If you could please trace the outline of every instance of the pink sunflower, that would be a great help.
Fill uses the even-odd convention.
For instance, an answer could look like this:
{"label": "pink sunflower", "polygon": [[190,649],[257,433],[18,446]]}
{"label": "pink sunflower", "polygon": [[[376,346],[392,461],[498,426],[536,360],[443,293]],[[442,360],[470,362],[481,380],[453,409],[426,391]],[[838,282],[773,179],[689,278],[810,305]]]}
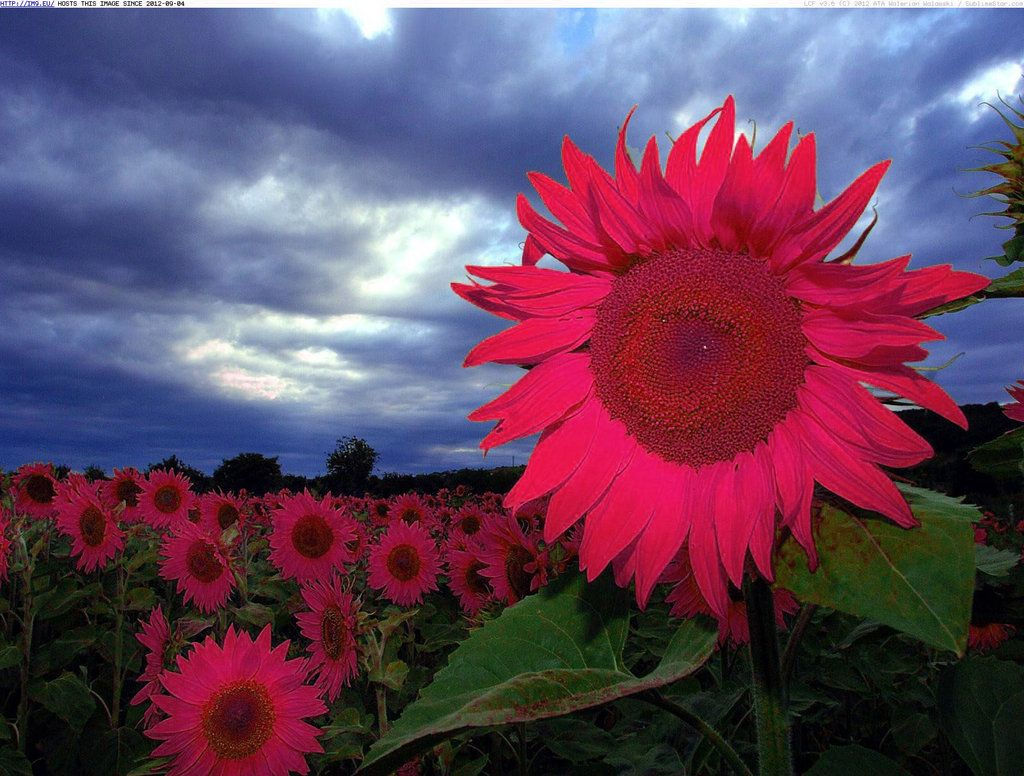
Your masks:
{"label": "pink sunflower", "polygon": [[193,602],[203,612],[213,612],[225,604],[234,586],[234,578],[226,551],[218,540],[193,523],[185,520],[175,525],[171,533],[163,539],[161,550],[160,577],[169,580],[176,580],[178,592],[183,594],[186,603]]}
{"label": "pink sunflower", "polygon": [[[504,500],[509,510],[550,492],[544,539],[550,542],[582,517],[586,531],[580,561],[591,579],[627,548],[641,605],[668,563],[686,542],[698,584],[714,612],[723,617],[728,609],[727,581],[739,586],[748,552],[760,573],[770,580],[776,521],[789,528],[816,564],[809,505],[815,481],[847,500],[909,527],[916,524],[904,499],[879,466],[911,466],[932,454],[928,444],[874,398],[862,382],[898,394],[963,426],[966,418],[948,394],[905,364],[927,355],[918,343],[942,337],[914,316],[987,286],[988,278],[939,266],[907,272],[908,256],[864,267],[825,258],[855,225],[890,163],[875,164],[836,198],[815,212],[815,138],[807,134],[788,155],[792,123],[786,124],[755,158],[744,135],[734,142],[734,105],[732,97],[674,141],[663,172],[655,139],[648,142],[639,171],[626,153],[625,124],[619,134],[614,178],[566,138],[562,149],[568,188],[537,172],[528,176],[561,226],[541,217],[521,194],[518,215],[527,231],[522,267],[468,267],[470,273],[493,284],[452,284],[459,296],[517,325],[478,344],[467,356],[465,366],[491,362],[532,366],[509,391],[470,414],[470,419],[499,421],[480,445],[486,449],[542,431],[524,474]],[[567,272],[533,266],[545,252],[565,264]],[[698,161],[697,134],[717,115]]]}
{"label": "pink sunflower", "polygon": [[435,543],[426,529],[418,524],[410,524],[398,519],[390,525],[377,543],[370,548],[368,581],[371,587],[382,591],[385,598],[401,606],[410,606],[420,603],[426,593],[437,589],[437,578],[440,568],[438,553]]}
{"label": "pink sunflower", "polygon": [[[160,677],[164,668],[164,657],[170,637],[169,623],[163,613],[162,608],[159,604],[151,612],[147,620],[142,622],[140,632],[136,634],[136,638],[146,649],[144,669],[138,680],[144,685],[129,702],[134,706],[149,701],[153,693],[161,691]],[[143,721],[147,727],[156,721],[157,709],[151,705],[144,714]]]}
{"label": "pink sunflower", "polygon": [[1003,409],[1007,417],[1017,421],[1024,422],[1024,380],[1018,380],[1016,384],[1011,386],[1006,389],[1014,401],[1006,405]]}
{"label": "pink sunflower", "polygon": [[480,534],[480,556],[485,565],[481,572],[490,582],[495,598],[510,604],[514,604],[546,581],[546,574],[536,575],[542,566],[537,563],[539,550],[536,540],[530,535],[524,532],[519,522],[510,515],[494,515],[492,519],[488,520]]}
{"label": "pink sunflower", "polygon": [[243,505],[242,500],[231,494],[217,493],[209,493],[199,497],[199,522],[208,532],[218,535],[232,526],[240,526],[243,519]]}
{"label": "pink sunflower", "polygon": [[335,570],[341,570],[343,564],[352,562],[354,558],[347,544],[357,539],[353,520],[334,508],[330,495],[318,502],[308,491],[284,499],[273,515],[273,531],[270,536],[271,553],[270,558],[284,578],[295,578],[299,583],[326,578]]}
{"label": "pink sunflower", "polygon": [[391,502],[388,515],[390,521],[402,520],[409,524],[421,524],[429,528],[432,523],[432,511],[423,497],[416,493],[406,493],[397,497]]}
{"label": "pink sunflower", "polygon": [[194,505],[195,497],[190,488],[190,481],[180,472],[154,469],[141,484],[142,489],[138,499],[144,520],[154,528],[166,528],[187,521],[189,509]]}
{"label": "pink sunflower", "polygon": [[486,565],[474,548],[449,546],[446,562],[449,580],[449,587],[458,599],[462,609],[468,616],[476,616],[493,598],[490,582],[483,574]]}
{"label": "pink sunflower", "polygon": [[321,732],[303,719],[322,715],[328,711],[315,688],[304,684],[305,659],[287,660],[288,640],[271,649],[270,626],[265,627],[254,641],[246,632],[238,633],[230,625],[221,647],[210,637],[176,662],[178,671],[164,671],[161,680],[167,694],[152,694],[151,701],[168,717],[149,728],[145,734],[162,742],[153,752],[154,757],[172,757],[167,775],[206,774],[213,776],[281,776],[293,772],[308,774],[305,754],[324,751],[316,739]]}
{"label": "pink sunflower", "polygon": [[53,516],[55,510],[54,501],[57,491],[57,484],[51,464],[36,463],[22,466],[13,474],[11,491],[13,499],[15,512],[39,519]]}
{"label": "pink sunflower", "polygon": [[[674,617],[691,618],[700,614],[716,617],[719,628],[718,644],[723,644],[727,641],[737,646],[748,643],[750,639],[746,605],[743,601],[730,599],[724,617],[714,613],[702,593],[696,581],[685,550],[667,568],[660,581],[675,585],[666,598],[666,602],[672,605],[670,612]],[[775,588],[773,594],[776,623],[779,628],[785,627],[784,614],[794,614],[800,607],[793,595],[787,590]]]}
{"label": "pink sunflower", "polygon": [[124,535],[117,525],[109,508],[104,503],[95,487],[87,484],[77,489],[69,486],[61,487],[56,501],[57,513],[57,529],[72,540],[72,555],[76,556],[76,566],[86,573],[105,565],[124,545]]}
{"label": "pink sunflower", "polygon": [[488,512],[478,505],[472,504],[466,504],[453,516],[450,526],[450,534],[453,536],[457,535],[463,538],[467,538],[476,535],[481,530],[489,516]]}
{"label": "pink sunflower", "polygon": [[358,606],[351,594],[342,588],[340,578],[334,574],[328,583],[317,581],[302,588],[302,596],[309,610],[300,612],[295,616],[303,636],[311,642],[307,650],[311,653],[308,669],[317,674],[315,684],[325,695],[328,702],[334,702],[343,686],[348,686],[357,673],[358,654],[355,636],[357,624]]}
{"label": "pink sunflower", "polygon": [[105,502],[113,508],[121,504],[125,505],[119,519],[124,523],[136,523],[142,521],[143,515],[139,502],[139,497],[142,492],[144,478],[142,474],[132,467],[127,467],[123,469],[114,469],[111,479],[103,482],[101,486],[101,494]]}

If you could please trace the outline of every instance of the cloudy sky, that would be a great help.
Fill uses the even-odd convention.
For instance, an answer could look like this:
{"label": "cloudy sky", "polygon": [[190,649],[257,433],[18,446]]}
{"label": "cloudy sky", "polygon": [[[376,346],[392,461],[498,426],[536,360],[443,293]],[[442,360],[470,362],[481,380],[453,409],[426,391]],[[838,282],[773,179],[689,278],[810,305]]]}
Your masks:
{"label": "cloudy sky", "polygon": [[[630,144],[640,148],[650,134],[677,133],[734,94],[739,129],[758,128],[758,148],[787,119],[818,137],[819,193],[828,201],[873,162],[894,159],[877,197],[879,222],[860,255],[867,262],[913,252],[915,267],[944,262],[994,276],[1000,268],[985,260],[1009,236],[975,213],[991,209],[986,201],[957,196],[993,183],[983,174],[962,172],[991,159],[973,146],[1007,134],[998,117],[978,102],[1020,92],[1024,43],[1006,31],[1019,26],[1020,11],[626,10],[425,10],[382,11],[358,19],[341,10],[5,13],[0,39],[0,469],[31,461],[142,467],[173,453],[206,472],[242,450],[279,456],[285,472],[317,474],[338,436],[364,436],[380,453],[378,471],[423,471],[524,461],[533,440],[508,446],[483,459],[477,446],[487,427],[465,420],[467,413],[517,378],[515,367],[460,368],[467,349],[503,323],[457,298],[448,288],[468,263],[514,263],[525,235],[514,216],[514,200],[532,169],[562,179],[559,152],[564,133],[609,166],[617,127],[635,102]],[[937,378],[961,403],[1004,400],[1003,386],[1024,375],[1024,349],[1019,338],[1022,304],[999,300],[934,321],[949,339],[932,347],[932,364],[965,350],[967,354]]]}

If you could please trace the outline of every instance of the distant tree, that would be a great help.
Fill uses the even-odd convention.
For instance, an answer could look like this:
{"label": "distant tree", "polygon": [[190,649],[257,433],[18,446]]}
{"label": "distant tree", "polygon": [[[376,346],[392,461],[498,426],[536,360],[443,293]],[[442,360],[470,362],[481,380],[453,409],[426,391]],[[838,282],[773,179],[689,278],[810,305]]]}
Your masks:
{"label": "distant tree", "polygon": [[379,453],[363,439],[350,436],[338,440],[335,450],[329,454],[326,462],[327,472],[326,478],[329,489],[336,493],[361,495],[366,489]]}
{"label": "distant tree", "polygon": [[100,468],[94,465],[87,466],[83,472],[86,479],[90,482],[94,482],[98,480],[107,480],[108,478],[104,471]]}
{"label": "distant tree", "polygon": [[250,495],[262,496],[269,492],[277,491],[283,487],[283,478],[278,457],[269,457],[253,452],[246,452],[226,460],[213,472],[213,483],[215,487],[225,491],[236,492],[244,488]]}
{"label": "distant tree", "polygon": [[182,462],[175,454],[171,456],[148,466],[147,473],[151,472],[156,469],[163,469],[179,473],[187,477],[191,482],[193,492],[204,493],[212,489],[212,479],[203,472]]}

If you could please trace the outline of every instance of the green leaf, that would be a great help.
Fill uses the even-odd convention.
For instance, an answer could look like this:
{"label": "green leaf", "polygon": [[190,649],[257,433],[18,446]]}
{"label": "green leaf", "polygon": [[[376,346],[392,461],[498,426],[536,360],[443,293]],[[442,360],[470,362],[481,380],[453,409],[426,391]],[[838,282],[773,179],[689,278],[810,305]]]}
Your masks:
{"label": "green leaf", "polygon": [[882,754],[858,745],[832,746],[825,751],[810,770],[806,771],[805,776],[839,776],[849,774],[870,774],[874,776],[900,776],[903,772],[897,763]]}
{"label": "green leaf", "polygon": [[30,761],[21,753],[9,747],[0,747],[0,776],[33,776],[33,770]]}
{"label": "green leaf", "polygon": [[968,460],[972,467],[979,472],[986,473],[998,478],[1020,478],[1024,472],[1024,425],[976,448],[968,454]]}
{"label": "green leaf", "polygon": [[910,755],[914,755],[918,752],[934,738],[937,732],[936,724],[929,715],[919,712],[909,712],[905,709],[894,709],[892,727],[892,738],[900,750]]}
{"label": "green leaf", "polygon": [[272,624],[274,620],[274,611],[268,606],[254,602],[250,602],[234,610],[235,617],[242,622],[247,623],[260,628],[268,624]]}
{"label": "green leaf", "polygon": [[887,624],[934,646],[963,654],[966,646],[975,575],[972,520],[981,519],[976,508],[942,494],[913,487],[900,486],[921,526],[908,531],[884,519],[862,518],[826,503],[813,530],[821,562],[815,573],[808,572],[804,550],[791,537],[780,547],[776,564],[776,585],[793,592],[799,599]]}
{"label": "green leaf", "polygon": [[986,288],[984,292],[987,297],[998,298],[1019,297],[1024,295],[1024,268],[1020,268],[992,281],[990,285]]}
{"label": "green leaf", "polygon": [[0,648],[0,670],[9,668],[20,665],[21,659],[21,651],[19,647],[12,645],[7,645]]}
{"label": "green leaf", "polygon": [[977,776],[1008,776],[1020,774],[1024,756],[1024,738],[1020,734],[1021,722],[1024,718],[1024,667],[990,657],[975,657],[971,656],[952,667],[940,676],[937,694],[941,726],[956,750]]}
{"label": "green leaf", "polygon": [[88,687],[77,676],[65,671],[61,676],[56,679],[31,687],[30,696],[48,710],[63,720],[73,729],[80,730],[92,715],[95,710],[95,701]]}
{"label": "green leaf", "polygon": [[1018,564],[1020,557],[1018,553],[1008,550],[1003,550],[982,544],[975,544],[975,563],[977,570],[994,577],[1004,577],[1008,575],[1010,570]]}
{"label": "green leaf", "polygon": [[501,615],[475,631],[451,654],[448,664],[405,710],[389,732],[372,746],[359,772],[386,774],[417,753],[458,732],[476,728],[555,717],[673,682],[695,671],[713,652],[717,633],[697,620],[684,622],[675,633],[659,666],[641,679],[626,671],[621,659],[629,621],[629,594],[614,585],[607,574],[588,585],[581,575],[566,575],[549,584],[544,590],[504,610]]}
{"label": "green leaf", "polygon": [[128,610],[143,611],[148,611],[154,608],[157,603],[157,597],[155,591],[149,587],[137,587],[128,591],[126,605]]}
{"label": "green leaf", "polygon": [[382,684],[390,689],[398,691],[402,687],[409,672],[409,666],[404,662],[400,660],[396,660],[388,663],[386,667],[382,670],[371,671],[368,678],[372,682]]}

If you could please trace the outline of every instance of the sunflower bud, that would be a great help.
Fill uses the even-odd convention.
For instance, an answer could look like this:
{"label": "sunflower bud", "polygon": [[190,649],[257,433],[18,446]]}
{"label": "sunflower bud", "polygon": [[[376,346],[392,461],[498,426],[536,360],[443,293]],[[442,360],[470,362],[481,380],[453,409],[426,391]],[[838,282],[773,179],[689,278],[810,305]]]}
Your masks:
{"label": "sunflower bud", "polygon": [[[970,170],[995,174],[1003,178],[1002,182],[974,193],[972,196],[989,196],[1006,206],[1003,210],[981,214],[1009,218],[1013,223],[999,226],[1015,230],[1015,236],[1003,244],[1004,256],[991,257],[1000,264],[1006,266],[1016,261],[1024,261],[1024,125],[1015,123],[995,106],[990,106],[997,112],[1010,129],[1013,136],[1013,142],[997,141],[979,147],[1002,157],[1001,161]],[[1024,121],[1024,114],[1001,99],[1006,108],[1020,121]]]}

